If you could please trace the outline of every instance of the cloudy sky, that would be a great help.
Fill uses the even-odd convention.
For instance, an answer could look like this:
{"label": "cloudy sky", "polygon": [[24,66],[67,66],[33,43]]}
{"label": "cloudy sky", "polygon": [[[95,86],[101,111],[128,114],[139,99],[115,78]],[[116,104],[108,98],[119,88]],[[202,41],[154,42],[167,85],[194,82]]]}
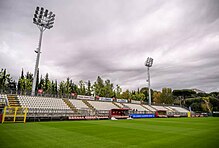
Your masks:
{"label": "cloudy sky", "polygon": [[121,85],[123,89],[135,89],[146,86],[146,67],[143,65],[147,57],[151,57],[155,60],[151,71],[151,84],[153,89],[159,90],[164,87],[170,87],[174,89],[191,88],[197,88],[206,91],[219,91],[219,0],[119,0],[23,0],[16,1],[12,0],[0,0],[0,68],[6,68],[13,78],[17,79],[23,67],[25,72],[29,71],[33,73],[36,57],[34,50],[38,47],[39,33],[37,26],[32,23],[32,19],[36,6],[41,6],[50,10],[56,14],[56,18],[54,28],[46,31],[43,36],[42,52],[40,62],[40,73],[44,75],[47,71],[51,79],[65,80],[68,76],[75,82],[82,80],[89,80],[94,81],[99,74],[105,79],[109,79],[115,84]]}

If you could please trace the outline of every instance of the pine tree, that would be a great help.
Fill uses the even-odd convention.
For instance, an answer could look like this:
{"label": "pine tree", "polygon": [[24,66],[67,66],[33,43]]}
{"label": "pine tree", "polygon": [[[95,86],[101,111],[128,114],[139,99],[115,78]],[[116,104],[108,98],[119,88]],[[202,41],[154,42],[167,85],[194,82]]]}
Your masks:
{"label": "pine tree", "polygon": [[46,93],[47,94],[51,94],[51,82],[50,82],[48,73],[46,73],[44,84],[46,84],[44,86],[44,90]]}
{"label": "pine tree", "polygon": [[109,81],[111,80],[106,80],[105,83],[105,87],[104,85],[105,92],[104,96],[107,97],[111,98],[111,96],[112,98],[114,94],[113,91],[113,84]]}
{"label": "pine tree", "polygon": [[121,98],[121,94],[122,90],[121,88],[117,83],[116,88],[116,98]]}
{"label": "pine tree", "polygon": [[44,91],[44,80],[41,74],[40,81],[40,82],[38,86],[39,89],[43,89]]}
{"label": "pine tree", "polygon": [[56,97],[58,94],[58,87],[57,80],[55,80],[54,89]]}
{"label": "pine tree", "polygon": [[89,79],[87,84],[87,86],[88,84],[87,89],[86,95],[91,96],[91,83]]}
{"label": "pine tree", "polygon": [[82,79],[81,81],[80,79],[79,84],[79,90],[78,94],[81,95],[85,95],[86,91],[85,84]]}

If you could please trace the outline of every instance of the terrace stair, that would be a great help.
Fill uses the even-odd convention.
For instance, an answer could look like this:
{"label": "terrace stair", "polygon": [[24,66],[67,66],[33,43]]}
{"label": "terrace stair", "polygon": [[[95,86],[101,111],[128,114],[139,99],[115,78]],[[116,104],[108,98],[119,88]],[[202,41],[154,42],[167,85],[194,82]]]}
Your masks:
{"label": "terrace stair", "polygon": [[63,100],[70,109],[76,113],[78,112],[77,108],[67,99],[63,99]]}
{"label": "terrace stair", "polygon": [[150,109],[146,108],[143,104],[140,104],[142,107],[148,110]]}
{"label": "terrace stair", "polygon": [[122,108],[126,108],[131,109],[129,106],[122,104],[124,103],[119,103],[124,107]]}
{"label": "terrace stair", "polygon": [[86,100],[82,100],[89,108],[90,109],[93,111],[97,110]]}
{"label": "terrace stair", "polygon": [[119,108],[120,108],[122,107],[117,104],[118,103],[113,102],[112,103]]}
{"label": "terrace stair", "polygon": [[9,104],[7,104],[11,107],[21,107],[21,106],[18,99],[17,95],[7,95],[8,101]]}

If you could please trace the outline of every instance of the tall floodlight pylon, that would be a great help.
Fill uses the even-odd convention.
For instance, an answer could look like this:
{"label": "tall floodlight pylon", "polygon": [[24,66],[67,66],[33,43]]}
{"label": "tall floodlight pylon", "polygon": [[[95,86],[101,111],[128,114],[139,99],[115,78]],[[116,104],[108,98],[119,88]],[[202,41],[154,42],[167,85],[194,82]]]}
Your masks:
{"label": "tall floodlight pylon", "polygon": [[55,18],[55,14],[54,13],[50,11],[50,12],[46,9],[42,8],[44,7],[39,8],[41,7],[36,7],[35,14],[34,13],[33,23],[36,24],[40,31],[40,35],[39,42],[37,50],[34,51],[37,53],[36,63],[35,66],[34,77],[32,85],[32,90],[31,95],[34,96],[35,94],[37,74],[37,69],[38,71],[40,57],[41,51],[41,47],[43,32],[47,29],[51,29],[53,26]]}
{"label": "tall floodlight pylon", "polygon": [[151,105],[151,96],[150,83],[150,73],[149,68],[152,67],[153,61],[154,60],[150,57],[149,56],[145,62],[145,66],[147,67],[148,75],[148,80],[147,78],[148,86],[148,104]]}

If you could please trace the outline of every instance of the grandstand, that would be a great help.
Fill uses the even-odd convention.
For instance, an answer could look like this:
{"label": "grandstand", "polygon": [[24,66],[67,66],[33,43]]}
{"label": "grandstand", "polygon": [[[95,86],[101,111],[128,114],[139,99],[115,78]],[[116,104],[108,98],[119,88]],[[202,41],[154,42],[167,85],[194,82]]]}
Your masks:
{"label": "grandstand", "polygon": [[144,107],[149,110],[149,111],[154,112],[157,110],[148,105],[143,104],[143,108]]}
{"label": "grandstand", "polygon": [[[168,117],[168,113],[166,108],[163,106],[156,106],[158,105],[154,106],[156,105],[152,105],[150,106],[156,110],[155,115],[155,116],[160,118],[160,117],[164,118],[162,117]],[[172,117],[172,114],[171,115]]]}
{"label": "grandstand", "polygon": [[125,108],[124,105],[118,102],[113,102],[113,104],[117,106],[119,108]]}
{"label": "grandstand", "polygon": [[29,120],[50,119],[59,119],[66,118],[71,114],[75,112],[62,100],[64,99],[56,98],[43,97],[27,96],[19,96],[17,97],[22,108],[28,108],[28,112],[27,117]]}
{"label": "grandstand", "polygon": [[124,105],[128,106],[131,110],[142,111],[150,111],[139,104],[138,104],[124,103]]}
{"label": "grandstand", "polygon": [[106,102],[92,101],[88,101],[88,103],[89,103],[97,110],[108,110],[108,111],[112,109],[118,109],[118,107],[111,102]]}
{"label": "grandstand", "polygon": [[41,97],[23,96],[18,96],[18,99],[22,107],[26,107],[30,109],[57,109],[70,110],[70,108],[65,103],[62,99],[54,98]]}
{"label": "grandstand", "polygon": [[7,95],[1,95],[0,93],[0,108],[1,108],[7,105]]}
{"label": "grandstand", "polygon": [[156,110],[156,111],[160,110],[167,111],[167,109],[163,106],[158,106],[152,105],[150,106]]}
{"label": "grandstand", "polygon": [[169,106],[169,108],[173,109],[176,115],[174,116],[178,116],[185,117],[188,115],[189,111],[184,108],[175,106]]}
{"label": "grandstand", "polygon": [[170,112],[174,112],[174,110],[168,106],[163,106]]}
{"label": "grandstand", "polygon": [[69,100],[76,108],[76,109],[80,110],[78,109],[89,109],[89,108],[82,100],[70,99]]}
{"label": "grandstand", "polygon": [[170,108],[178,112],[183,113],[188,113],[189,111],[183,108],[179,107],[169,106]]}
{"label": "grandstand", "polygon": [[11,95],[0,95],[0,100],[3,107],[6,106],[13,107],[26,108],[28,109],[27,116],[26,116],[28,120],[32,120],[51,119],[51,120],[58,119],[100,119],[102,118],[107,119],[110,115],[110,111],[113,109],[127,109],[130,114],[154,114],[159,111],[163,111],[164,116],[172,117],[181,116],[186,117],[189,111],[181,107],[175,106],[150,105],[143,104],[139,104],[140,102],[131,101],[129,102],[126,100],[118,99],[119,102],[116,103],[117,99],[107,98],[96,99],[96,98],[89,96],[84,96],[80,95],[75,99],[61,98],[45,97],[33,96]]}

